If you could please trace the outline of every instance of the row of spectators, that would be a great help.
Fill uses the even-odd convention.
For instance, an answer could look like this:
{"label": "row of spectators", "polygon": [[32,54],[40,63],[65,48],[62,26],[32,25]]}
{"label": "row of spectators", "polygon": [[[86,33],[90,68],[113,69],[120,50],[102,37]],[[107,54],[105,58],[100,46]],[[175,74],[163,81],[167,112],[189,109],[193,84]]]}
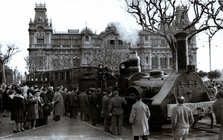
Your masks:
{"label": "row of spectators", "polygon": [[209,95],[212,100],[215,100],[216,98],[217,93],[223,89],[223,85],[222,81],[218,81],[208,80],[209,81],[205,81],[204,83],[207,88],[209,91]]}
{"label": "row of spectators", "polygon": [[15,133],[26,130],[27,129],[34,129],[35,127],[47,124],[47,119],[50,114],[52,109],[52,105],[51,103],[53,99],[53,91],[52,87],[43,87],[39,88],[33,86],[29,87],[25,85],[21,86],[22,85],[4,85],[4,83],[1,87],[0,91],[1,95],[1,110],[3,113],[3,117],[7,117],[7,112],[11,112],[11,120],[15,121],[15,125],[14,130]]}
{"label": "row of spectators", "polygon": [[[42,87],[22,85],[6,85],[2,84],[0,90],[0,97],[1,111],[3,112],[3,116],[7,117],[7,112],[11,112],[11,120],[15,122],[14,133],[20,132],[29,129],[34,129],[37,127],[44,125],[48,123],[48,117],[53,111],[53,118],[55,121],[59,121],[62,115],[69,117],[75,120],[80,112],[80,119],[83,121],[90,121],[94,126],[98,123],[104,123],[105,127],[105,131],[111,132],[110,127],[111,123],[112,109],[112,105],[110,105],[110,112],[109,107],[110,99],[114,96],[118,96],[118,91],[114,88],[110,87],[107,91],[103,91],[99,88],[96,89],[92,87],[84,91],[80,91],[76,88],[69,90],[65,87],[61,86],[54,88],[50,86],[49,87],[43,86]],[[121,111],[121,116],[119,122],[119,130],[122,124],[122,113],[123,115],[122,104],[115,108]],[[124,101],[124,99],[120,98],[120,101]],[[115,128],[117,123],[113,123]],[[117,132],[120,134],[121,129]]]}

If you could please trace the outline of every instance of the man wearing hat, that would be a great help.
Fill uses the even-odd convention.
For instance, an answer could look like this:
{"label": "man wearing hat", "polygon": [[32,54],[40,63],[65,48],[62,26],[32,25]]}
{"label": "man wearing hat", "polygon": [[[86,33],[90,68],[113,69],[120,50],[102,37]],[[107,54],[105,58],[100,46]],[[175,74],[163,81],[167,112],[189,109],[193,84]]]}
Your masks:
{"label": "man wearing hat", "polygon": [[183,105],[184,101],[184,97],[182,96],[181,96],[177,98],[177,102],[178,102],[177,106],[173,108],[172,117],[172,128],[174,139],[175,140],[186,140],[186,139],[188,135],[190,126],[193,124],[194,120],[192,112],[189,108]]}
{"label": "man wearing hat", "polygon": [[138,95],[135,97],[137,101],[132,106],[130,115],[129,120],[129,122],[132,126],[132,133],[134,137],[134,140],[139,140],[139,137],[142,137],[143,140],[147,140],[148,138],[149,133],[150,135],[149,128],[149,124],[150,112],[149,108],[146,104],[142,102],[141,97],[141,95]]}
{"label": "man wearing hat", "polygon": [[90,111],[89,111],[91,115],[90,114],[91,118],[92,124],[94,126],[96,126],[98,117],[97,115],[98,115],[99,102],[98,97],[96,94],[96,90],[95,92],[96,89],[92,87],[91,89],[90,87],[89,95],[90,93],[89,98],[89,103]]}
{"label": "man wearing hat", "polygon": [[120,135],[121,135],[122,131],[123,115],[124,111],[122,106],[127,104],[126,100],[122,97],[119,96],[119,92],[116,90],[114,91],[113,92],[113,96],[110,100],[109,105],[109,110],[108,108],[109,114],[110,112],[112,116],[111,120],[112,134],[114,135],[116,134],[116,130],[117,130],[117,134]]}
{"label": "man wearing hat", "polygon": [[110,128],[111,120],[111,116],[109,116],[108,108],[109,104],[112,94],[112,89],[113,89],[112,87],[108,87],[108,89],[106,93],[102,98],[102,107],[100,115],[101,115],[101,116],[104,120],[104,130],[107,132],[111,132]]}

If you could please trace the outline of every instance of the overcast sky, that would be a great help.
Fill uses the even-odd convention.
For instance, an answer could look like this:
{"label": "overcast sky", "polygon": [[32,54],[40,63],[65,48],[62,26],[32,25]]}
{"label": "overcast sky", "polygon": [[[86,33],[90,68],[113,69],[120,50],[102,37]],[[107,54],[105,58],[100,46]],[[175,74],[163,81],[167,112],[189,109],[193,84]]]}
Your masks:
{"label": "overcast sky", "polygon": [[[25,64],[24,57],[28,56],[28,52],[27,49],[29,45],[28,28],[29,20],[34,18],[35,13],[34,9],[35,7],[35,3],[45,3],[46,5],[48,18],[53,20],[52,21],[54,31],[66,31],[69,29],[78,29],[80,30],[86,27],[86,26],[92,29],[93,32],[99,33],[105,29],[108,23],[113,22],[119,22],[122,24],[123,30],[132,33],[133,30],[139,28],[135,22],[135,19],[125,12],[120,3],[121,0],[1,0],[0,5],[0,43],[4,47],[6,47],[6,44],[15,44],[22,51],[16,55],[15,55],[10,65],[13,68],[17,67],[22,73],[28,70],[25,70]],[[208,42],[207,38],[200,34],[197,38],[198,49],[197,52],[197,63],[199,70],[209,71],[209,53]],[[221,61],[223,60],[223,46],[220,44],[223,44],[223,39],[220,38],[221,34],[217,34],[219,35],[213,40],[212,45],[212,70],[219,69],[223,68]]]}

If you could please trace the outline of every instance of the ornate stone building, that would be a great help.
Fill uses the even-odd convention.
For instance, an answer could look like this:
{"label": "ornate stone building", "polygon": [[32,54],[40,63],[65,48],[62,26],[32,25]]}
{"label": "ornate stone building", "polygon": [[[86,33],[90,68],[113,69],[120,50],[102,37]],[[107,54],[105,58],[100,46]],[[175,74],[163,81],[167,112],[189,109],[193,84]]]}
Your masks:
{"label": "ornate stone building", "polygon": [[[29,49],[28,47],[29,55],[29,72],[46,71],[61,69],[66,69],[75,67],[86,66],[97,66],[100,64],[106,65],[113,70],[117,71],[120,63],[127,60],[131,51],[136,51],[141,59],[142,71],[148,71],[154,69],[159,69],[168,72],[172,72],[172,54],[164,38],[157,36],[150,32],[142,30],[138,32],[139,39],[138,40],[137,45],[130,45],[130,42],[123,40],[120,35],[116,27],[112,24],[107,26],[104,31],[99,34],[93,33],[90,28],[86,27],[80,31],[75,29],[70,29],[66,32],[54,32],[53,30],[52,21],[49,21],[46,14],[47,10],[45,4],[36,4],[35,11],[35,16],[34,21],[30,19],[29,28]],[[189,43],[189,54],[193,56],[195,65],[196,65],[196,39],[194,39],[192,43]]]}

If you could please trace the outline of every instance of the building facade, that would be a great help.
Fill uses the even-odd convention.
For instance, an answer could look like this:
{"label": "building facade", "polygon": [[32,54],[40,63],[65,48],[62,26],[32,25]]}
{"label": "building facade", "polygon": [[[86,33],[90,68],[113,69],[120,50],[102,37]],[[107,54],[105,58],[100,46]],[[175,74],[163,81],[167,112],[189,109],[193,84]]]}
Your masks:
{"label": "building facade", "polygon": [[[34,20],[30,19],[29,26],[29,49],[28,47],[29,55],[29,72],[49,71],[53,70],[66,69],[84,66],[98,66],[100,63],[107,66],[114,71],[117,71],[120,63],[127,60],[131,51],[136,51],[141,59],[142,71],[147,71],[155,69],[163,70],[167,72],[171,72],[173,67],[172,64],[172,54],[170,49],[165,39],[150,32],[144,30],[138,31],[138,40],[136,45],[131,45],[130,41],[123,40],[114,24],[111,24],[106,27],[104,31],[99,34],[93,33],[90,28],[86,27],[81,30],[75,29],[70,29],[66,32],[53,32],[52,20],[48,20],[46,13],[47,9],[45,4],[36,4],[35,11],[35,15]],[[196,65],[196,39],[193,39],[193,42],[189,43],[189,54],[194,58],[193,65]]]}

